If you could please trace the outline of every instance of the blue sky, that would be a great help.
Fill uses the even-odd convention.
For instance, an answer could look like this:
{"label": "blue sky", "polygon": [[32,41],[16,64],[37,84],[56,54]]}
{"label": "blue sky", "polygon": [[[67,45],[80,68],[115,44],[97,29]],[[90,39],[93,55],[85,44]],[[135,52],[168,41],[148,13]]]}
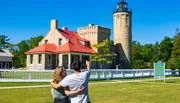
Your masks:
{"label": "blue sky", "polygon": [[[87,25],[91,23],[111,28],[111,39],[113,39],[113,16],[112,12],[116,7],[117,3],[122,0],[1,0],[0,5],[0,34],[5,34],[11,39],[10,42],[14,43],[18,43],[22,40],[26,40],[32,37],[40,35],[44,35],[45,36],[48,32],[50,28],[50,20],[55,19],[59,20],[59,29],[63,26],[67,26],[71,30],[76,31],[78,27],[82,27]],[[128,7],[133,9],[133,20],[132,25],[133,29],[132,30],[133,40],[139,41],[141,44],[154,43],[157,41],[161,41],[166,36],[173,37],[176,28],[180,28],[180,6],[179,8],[180,0],[166,0],[168,1],[162,0],[124,0],[129,3]]]}

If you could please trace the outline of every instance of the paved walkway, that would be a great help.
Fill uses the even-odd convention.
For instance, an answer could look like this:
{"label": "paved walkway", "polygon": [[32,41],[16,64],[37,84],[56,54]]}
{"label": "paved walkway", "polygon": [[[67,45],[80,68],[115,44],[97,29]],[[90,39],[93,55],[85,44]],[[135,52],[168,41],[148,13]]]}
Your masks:
{"label": "paved walkway", "polygon": [[[112,82],[99,82],[89,83],[90,85],[97,84],[112,84],[121,83],[136,82],[149,83],[164,84],[171,84],[180,85],[180,84],[174,83],[165,83],[151,82],[147,82],[150,81],[154,81],[154,79],[145,79],[143,80],[122,80],[124,81],[118,80],[112,80]],[[0,87],[0,89],[12,89],[27,88],[39,88],[46,87],[50,87],[50,85],[36,85],[34,86],[19,86],[5,87]],[[180,78],[180,77],[173,77],[169,78],[165,78],[168,79],[176,79]]]}

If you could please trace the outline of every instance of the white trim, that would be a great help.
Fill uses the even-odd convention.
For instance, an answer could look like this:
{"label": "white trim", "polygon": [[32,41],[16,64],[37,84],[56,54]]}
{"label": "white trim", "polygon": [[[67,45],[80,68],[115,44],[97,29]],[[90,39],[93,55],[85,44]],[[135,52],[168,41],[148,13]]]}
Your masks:
{"label": "white trim", "polygon": [[62,54],[66,54],[79,55],[83,55],[90,56],[92,54],[84,53],[80,53],[74,52],[70,52],[68,53],[60,53]]}

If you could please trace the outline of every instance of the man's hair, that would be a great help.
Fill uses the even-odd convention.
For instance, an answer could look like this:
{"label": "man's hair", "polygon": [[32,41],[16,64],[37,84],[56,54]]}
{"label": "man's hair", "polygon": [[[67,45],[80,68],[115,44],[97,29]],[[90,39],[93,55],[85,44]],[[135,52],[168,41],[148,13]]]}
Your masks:
{"label": "man's hair", "polygon": [[74,61],[72,65],[72,68],[76,71],[80,71],[81,67],[81,61]]}

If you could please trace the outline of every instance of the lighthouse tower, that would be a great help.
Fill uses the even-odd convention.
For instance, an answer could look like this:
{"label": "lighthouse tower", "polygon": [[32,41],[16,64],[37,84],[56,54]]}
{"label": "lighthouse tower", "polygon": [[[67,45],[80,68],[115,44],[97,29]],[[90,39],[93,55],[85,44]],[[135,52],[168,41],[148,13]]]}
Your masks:
{"label": "lighthouse tower", "polygon": [[116,46],[117,60],[117,64],[120,64],[120,68],[125,69],[131,69],[132,67],[132,10],[128,8],[128,3],[127,3],[123,0],[117,4],[117,8],[114,12],[113,14],[114,18],[114,42]]}

